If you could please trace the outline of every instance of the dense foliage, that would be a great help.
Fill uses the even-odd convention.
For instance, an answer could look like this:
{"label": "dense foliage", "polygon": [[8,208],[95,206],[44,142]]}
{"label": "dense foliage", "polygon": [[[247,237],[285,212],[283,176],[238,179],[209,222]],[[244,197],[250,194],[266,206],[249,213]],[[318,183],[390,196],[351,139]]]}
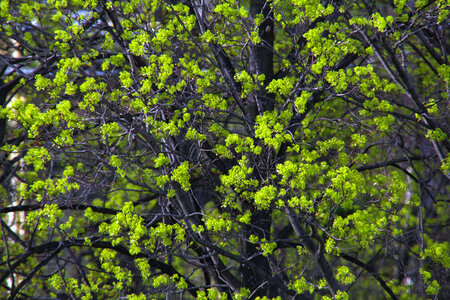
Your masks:
{"label": "dense foliage", "polygon": [[450,259],[448,186],[450,170],[449,141],[449,1],[260,0],[240,1],[216,0],[116,0],[0,0],[0,105],[1,188],[0,297],[6,299],[170,299],[165,297],[216,299],[277,298],[281,299],[416,298],[450,298]]}

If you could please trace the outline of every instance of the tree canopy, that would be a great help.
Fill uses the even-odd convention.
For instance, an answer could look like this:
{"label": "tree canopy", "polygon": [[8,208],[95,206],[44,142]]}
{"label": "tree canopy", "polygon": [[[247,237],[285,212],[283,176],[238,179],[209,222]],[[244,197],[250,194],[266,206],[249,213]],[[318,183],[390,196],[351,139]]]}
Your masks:
{"label": "tree canopy", "polygon": [[189,299],[380,299],[450,298],[449,185],[450,172],[449,139],[449,1],[250,0],[246,1],[212,0],[46,0],[0,0],[0,197],[0,297],[7,299]]}

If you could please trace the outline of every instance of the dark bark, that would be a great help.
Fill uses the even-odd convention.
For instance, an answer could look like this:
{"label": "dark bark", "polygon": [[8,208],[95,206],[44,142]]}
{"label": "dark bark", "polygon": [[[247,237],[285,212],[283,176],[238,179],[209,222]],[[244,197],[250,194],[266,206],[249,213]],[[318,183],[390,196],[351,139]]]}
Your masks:
{"label": "dark bark", "polygon": [[333,296],[336,295],[337,291],[342,290],[338,283],[333,274],[332,269],[325,257],[322,246],[317,247],[311,239],[309,238],[301,225],[299,220],[297,216],[292,210],[293,209],[286,208],[286,214],[288,214],[289,220],[292,227],[298,238],[308,251],[315,261],[326,281]]}
{"label": "dark bark", "polygon": [[[274,76],[273,65],[273,54],[274,32],[273,13],[270,6],[270,2],[263,0],[250,0],[250,15],[255,19],[257,15],[262,15],[263,20],[258,28],[258,34],[260,38],[260,43],[250,45],[249,66],[250,74],[258,76],[263,74],[265,78],[264,82],[259,82],[259,89],[256,94],[250,97],[248,105],[253,107],[249,109],[260,114],[266,111],[271,111],[274,107],[274,95],[267,93],[266,88],[267,84],[271,82]],[[255,117],[252,114],[252,119]]]}
{"label": "dark bark", "polygon": [[[270,2],[263,0],[250,0],[250,15],[254,20],[258,15],[262,15],[263,20],[258,28],[258,34],[261,41],[257,44],[250,44],[249,65],[250,74],[258,76],[264,75],[264,81],[257,80],[259,87],[255,94],[251,94],[247,99],[246,105],[248,118],[254,120],[257,114],[262,115],[264,112],[273,110],[275,95],[271,94],[266,91],[267,84],[271,82],[273,78],[273,50],[274,34],[273,13],[270,6]],[[272,276],[268,258],[261,254],[259,249],[252,243],[247,240],[251,235],[257,236],[260,240],[265,239],[270,240],[271,216],[270,210],[261,210],[254,207],[250,202],[244,209],[252,212],[251,222],[251,226],[246,226],[243,253],[244,257],[254,264],[259,266],[266,275],[260,274],[246,263],[240,265],[240,272],[244,282],[244,286],[248,288],[252,291],[251,298],[267,296],[271,298],[279,295],[278,287],[271,282],[265,282],[264,277]],[[266,174],[256,174],[260,172],[255,172],[254,176],[257,180],[261,175],[263,179]],[[267,161],[268,166],[274,164],[274,161]]]}

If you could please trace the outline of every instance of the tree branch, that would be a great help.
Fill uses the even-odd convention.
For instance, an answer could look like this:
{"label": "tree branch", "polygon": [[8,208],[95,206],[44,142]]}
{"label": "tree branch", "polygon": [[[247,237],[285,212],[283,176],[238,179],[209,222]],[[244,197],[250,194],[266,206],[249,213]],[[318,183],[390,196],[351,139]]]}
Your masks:
{"label": "tree branch", "polygon": [[300,241],[311,254],[325,279],[333,296],[336,295],[337,291],[342,290],[338,283],[333,274],[331,267],[325,257],[321,249],[318,248],[314,243],[307,235],[300,223],[297,216],[292,209],[286,207],[285,211],[288,216],[291,225]]}
{"label": "tree branch", "polygon": [[366,264],[355,258],[344,253],[341,253],[340,256],[341,257],[361,267],[370,273],[380,284],[385,291],[390,295],[392,299],[396,300],[398,298],[389,287],[386,283],[381,277],[374,269],[373,267]]}
{"label": "tree branch", "polygon": [[394,165],[397,163],[409,161],[426,159],[430,157],[422,155],[421,155],[420,156],[406,157],[393,159],[388,161],[380,162],[362,166],[356,168],[357,171],[363,171],[370,170],[383,167]]}

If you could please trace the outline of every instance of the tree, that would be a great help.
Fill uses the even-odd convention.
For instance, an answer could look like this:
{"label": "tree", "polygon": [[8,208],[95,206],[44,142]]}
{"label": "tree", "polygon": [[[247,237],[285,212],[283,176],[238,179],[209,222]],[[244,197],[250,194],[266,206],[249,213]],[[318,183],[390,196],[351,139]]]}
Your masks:
{"label": "tree", "polygon": [[279,298],[283,299],[380,298],[449,298],[450,261],[448,184],[450,171],[448,110],[449,106],[449,44],[448,1],[322,1],[280,0],[220,1],[176,0],[162,1],[50,0],[44,1],[2,0],[0,6],[1,193],[0,296],[11,299],[118,299],[140,299],[169,297],[210,299]]}

